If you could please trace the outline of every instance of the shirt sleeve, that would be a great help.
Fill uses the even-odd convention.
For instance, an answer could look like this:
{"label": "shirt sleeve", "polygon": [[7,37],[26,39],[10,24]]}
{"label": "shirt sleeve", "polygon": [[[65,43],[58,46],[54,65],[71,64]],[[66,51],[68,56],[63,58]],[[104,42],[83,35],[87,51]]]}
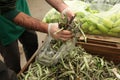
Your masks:
{"label": "shirt sleeve", "polygon": [[20,11],[19,12],[16,8],[16,0],[0,0],[0,14],[6,18],[10,20],[13,20]]}
{"label": "shirt sleeve", "polygon": [[20,11],[13,9],[15,10],[11,10],[9,11],[4,13],[3,16],[8,19],[11,20],[13,20],[17,15]]}

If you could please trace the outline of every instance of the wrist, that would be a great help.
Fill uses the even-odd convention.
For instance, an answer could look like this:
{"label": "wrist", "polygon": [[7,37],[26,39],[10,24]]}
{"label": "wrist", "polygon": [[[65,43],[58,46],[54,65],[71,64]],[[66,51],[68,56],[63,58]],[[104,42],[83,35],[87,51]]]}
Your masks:
{"label": "wrist", "polygon": [[49,23],[48,26],[48,35],[52,37],[54,36],[54,31],[55,33],[58,29],[58,23]]}
{"label": "wrist", "polygon": [[48,26],[48,35],[51,36],[51,32],[49,31],[51,31],[52,23],[49,23]]}
{"label": "wrist", "polygon": [[61,14],[64,15],[68,14],[67,13],[70,9],[71,8],[67,7],[66,8],[62,10]]}

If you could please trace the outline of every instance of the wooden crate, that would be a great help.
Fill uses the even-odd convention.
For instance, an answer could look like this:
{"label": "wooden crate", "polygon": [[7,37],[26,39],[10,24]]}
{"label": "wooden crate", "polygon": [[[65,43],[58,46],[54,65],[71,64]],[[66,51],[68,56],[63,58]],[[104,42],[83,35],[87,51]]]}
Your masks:
{"label": "wooden crate", "polygon": [[99,36],[91,35],[87,35],[87,43],[85,43],[83,37],[80,37],[80,39],[78,43],[77,41],[77,45],[82,45],[83,48],[89,53],[93,55],[97,55],[101,57],[103,57],[107,60],[109,61],[113,61],[115,64],[119,64],[120,62],[120,38],[107,37]]}

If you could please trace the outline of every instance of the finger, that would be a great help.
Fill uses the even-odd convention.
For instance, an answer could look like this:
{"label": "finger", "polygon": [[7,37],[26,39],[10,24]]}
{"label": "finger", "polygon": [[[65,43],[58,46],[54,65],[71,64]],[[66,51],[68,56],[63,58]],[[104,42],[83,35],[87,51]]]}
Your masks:
{"label": "finger", "polygon": [[59,37],[66,40],[73,38],[73,35],[60,35]]}
{"label": "finger", "polygon": [[69,40],[69,38],[59,38],[64,41],[65,41]]}
{"label": "finger", "polygon": [[74,36],[72,35],[60,35],[61,38],[72,38]]}
{"label": "finger", "polygon": [[70,39],[74,36],[72,35],[56,35],[58,34],[54,35],[55,39],[59,39],[66,40]]}
{"label": "finger", "polygon": [[60,31],[53,35],[62,35],[60,36],[65,35],[72,35],[72,32],[71,32],[67,30],[64,30]]}
{"label": "finger", "polygon": [[61,33],[61,37],[66,38],[64,37],[68,38],[71,38],[73,36],[71,32],[67,31],[65,31]]}
{"label": "finger", "polygon": [[70,31],[66,30],[62,30],[60,33],[60,34],[65,35],[71,35],[73,33]]}

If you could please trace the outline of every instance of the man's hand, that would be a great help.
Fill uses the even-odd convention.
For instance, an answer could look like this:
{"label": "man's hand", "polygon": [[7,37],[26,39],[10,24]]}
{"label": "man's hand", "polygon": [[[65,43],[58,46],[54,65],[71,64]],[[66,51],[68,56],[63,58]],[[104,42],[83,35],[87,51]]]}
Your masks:
{"label": "man's hand", "polygon": [[64,9],[61,14],[62,14],[63,18],[65,16],[67,16],[68,21],[70,21],[75,15],[72,10],[68,7]]}
{"label": "man's hand", "polygon": [[68,40],[72,38],[72,33],[70,31],[66,30],[59,29],[58,24],[59,23],[50,23],[48,27],[48,32],[49,36],[53,37],[55,39],[59,39],[64,41]]}
{"label": "man's hand", "polygon": [[75,16],[75,15],[72,10],[71,10],[67,4],[65,4],[64,0],[46,0],[49,4],[63,15],[66,15],[69,21],[70,19],[71,21],[71,18]]}

